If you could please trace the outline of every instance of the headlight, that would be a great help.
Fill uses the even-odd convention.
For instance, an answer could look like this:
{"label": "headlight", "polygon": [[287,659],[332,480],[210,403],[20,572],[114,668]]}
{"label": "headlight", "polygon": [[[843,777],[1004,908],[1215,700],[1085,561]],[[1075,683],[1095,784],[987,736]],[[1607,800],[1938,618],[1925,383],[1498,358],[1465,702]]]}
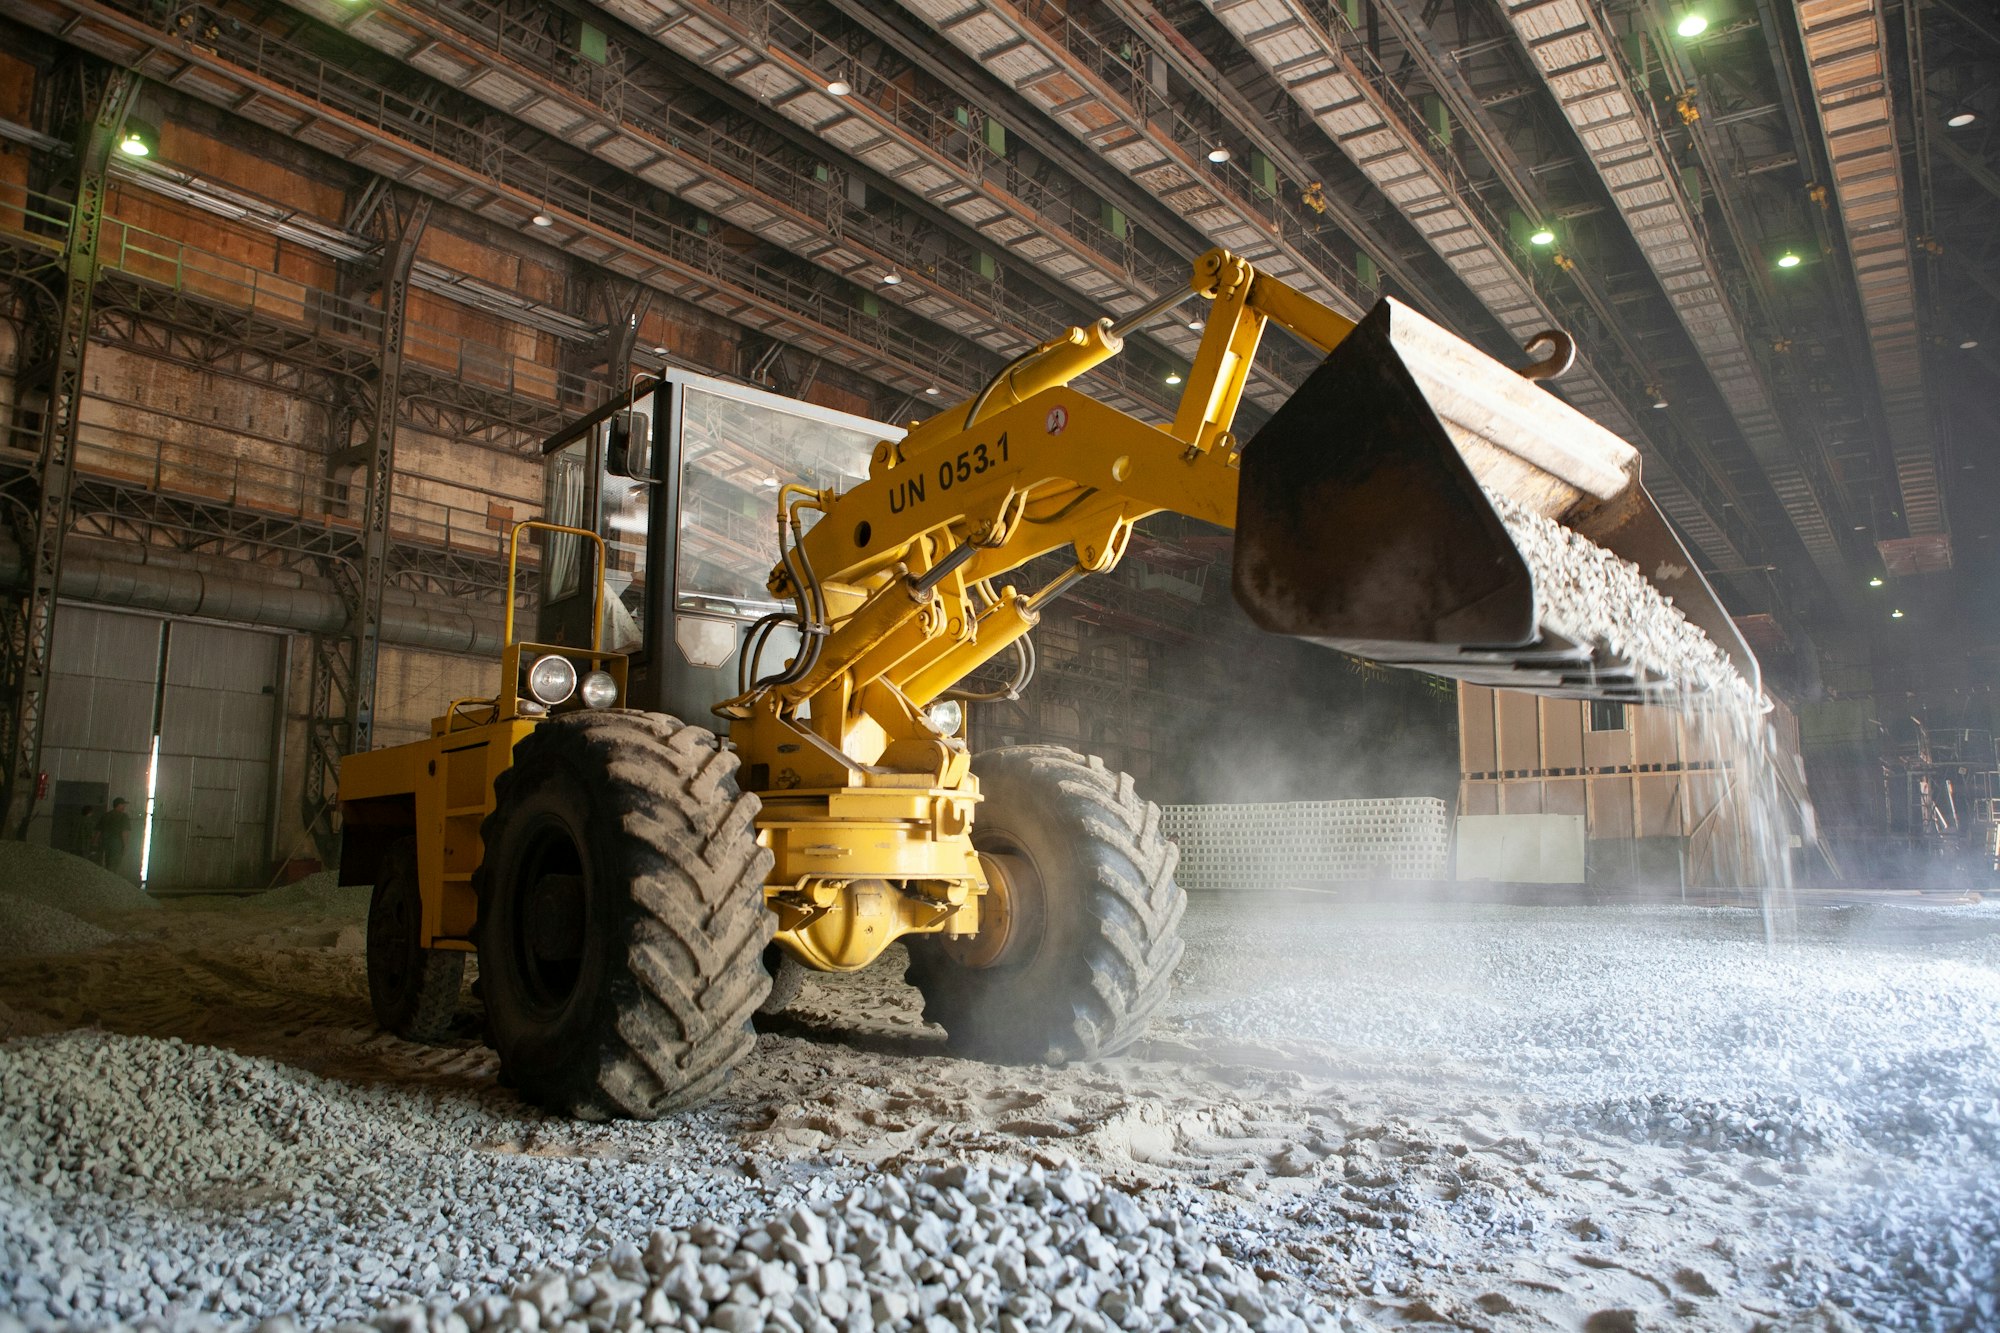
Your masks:
{"label": "headlight", "polygon": [[527,684],[529,692],[543,704],[552,706],[566,701],[577,688],[577,673],[574,665],[565,657],[554,653],[535,660],[527,671]]}
{"label": "headlight", "polygon": [[601,670],[593,670],[584,677],[579,687],[582,701],[589,709],[602,709],[612,706],[617,700],[617,684],[611,673]]}
{"label": "headlight", "polygon": [[927,723],[939,736],[949,737],[958,734],[964,719],[963,705],[960,701],[947,699],[934,702],[925,709],[924,716]]}

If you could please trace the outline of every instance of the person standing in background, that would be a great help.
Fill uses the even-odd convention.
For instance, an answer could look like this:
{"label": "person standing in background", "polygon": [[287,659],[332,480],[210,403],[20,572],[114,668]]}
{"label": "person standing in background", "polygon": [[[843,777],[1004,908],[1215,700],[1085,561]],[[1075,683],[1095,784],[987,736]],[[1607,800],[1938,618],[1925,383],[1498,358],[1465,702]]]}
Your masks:
{"label": "person standing in background", "polygon": [[99,841],[101,852],[101,864],[122,877],[130,878],[126,865],[131,837],[131,819],[127,809],[128,801],[123,797],[114,799],[110,809],[101,818],[99,826]]}
{"label": "person standing in background", "polygon": [[103,856],[102,843],[101,816],[94,805],[84,805],[79,813],[77,827],[77,848],[80,855],[90,861],[101,865]]}

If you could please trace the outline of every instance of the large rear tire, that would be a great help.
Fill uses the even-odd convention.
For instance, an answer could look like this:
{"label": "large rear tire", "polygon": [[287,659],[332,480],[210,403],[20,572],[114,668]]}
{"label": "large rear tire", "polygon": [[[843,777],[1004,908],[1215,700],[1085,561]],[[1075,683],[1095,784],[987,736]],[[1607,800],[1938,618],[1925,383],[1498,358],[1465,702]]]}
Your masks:
{"label": "large rear tire", "polygon": [[736,785],[737,758],[710,732],[655,713],[575,712],[545,721],[516,745],[512,763],[496,784],[496,807],[483,826],[484,858],[478,874],[480,970],[492,1044],[500,1056],[502,1075],[527,1100],[555,1112],[588,1119],[651,1118],[702,1100],[717,1090],[754,1041],[749,1019],[770,988],[761,957],[776,923],[762,896],[771,854],[757,844],[753,821],[760,803]]}
{"label": "large rear tire", "polygon": [[366,931],[366,969],[371,1005],[378,1022],[386,1031],[410,1041],[435,1043],[447,1036],[457,1013],[466,955],[462,950],[427,949],[420,945],[422,907],[414,838],[403,838],[387,848],[371,896]]}
{"label": "large rear tire", "polygon": [[954,1052],[994,1062],[1056,1064],[1110,1055],[1135,1042],[1165,998],[1183,949],[1178,930],[1187,899],[1173,878],[1179,850],[1162,835],[1159,808],[1136,795],[1130,776],[1108,770],[1100,759],[1053,746],[1017,746],[986,752],[973,760],[984,798],[975,812],[972,842],[1008,900],[983,911],[981,935],[961,944],[930,936],[910,939],[907,979],[923,993],[925,1018],[944,1027]]}

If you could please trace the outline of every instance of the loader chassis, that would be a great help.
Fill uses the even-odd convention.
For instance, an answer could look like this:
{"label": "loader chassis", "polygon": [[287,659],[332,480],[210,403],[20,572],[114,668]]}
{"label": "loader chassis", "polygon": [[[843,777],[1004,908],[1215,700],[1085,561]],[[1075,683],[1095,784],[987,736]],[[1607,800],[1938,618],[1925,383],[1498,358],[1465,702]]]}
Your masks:
{"label": "loader chassis", "polygon": [[[413,838],[423,902],[418,948],[479,949],[490,1023],[505,1069],[532,1099],[580,1114],[656,1114],[712,1088],[764,989],[765,941],[813,970],[858,970],[906,937],[927,1013],[966,1054],[1014,1060],[1090,1058],[1131,1042],[1161,999],[1180,951],[1173,849],[1129,779],[1069,751],[1029,745],[974,756],[949,704],[964,678],[1017,646],[1070,581],[1117,566],[1137,521],[1162,510],[1238,527],[1239,483],[1259,500],[1239,538],[1237,597],[1268,628],[1480,680],[1512,663],[1536,689],[1639,697],[1656,684],[1591,644],[1550,643],[1537,624],[1534,586],[1480,488],[1653,552],[1680,549],[1642,492],[1632,448],[1392,301],[1357,326],[1219,249],[1198,261],[1190,289],[1118,324],[1075,329],[1022,356],[977,395],[903,431],[677,373],[648,382],[548,441],[551,489],[542,555],[539,645],[508,641],[494,698],[454,702],[424,740],[347,759],[343,882],[378,881],[400,839]],[[1093,400],[1070,383],[1121,349],[1124,334],[1193,297],[1211,305],[1174,421],[1153,426]],[[1397,605],[1394,634],[1373,633],[1372,584],[1407,556],[1392,523],[1321,528],[1318,509],[1363,516],[1414,490],[1457,496],[1407,550],[1440,553],[1421,605]],[[1268,323],[1331,355],[1306,391],[1246,446],[1230,426]],[[616,693],[537,704],[525,678],[545,656],[616,679]],[[1007,581],[1030,560],[1068,548],[1073,567],[1042,588]],[[1672,592],[1691,617],[1729,624],[1696,574]],[[551,860],[522,828],[532,816],[576,845]],[[1365,396],[1372,421],[1340,421],[1327,395]],[[538,999],[527,975],[542,966],[566,981]],[[1315,500],[1301,504],[1286,483],[1308,473]],[[766,912],[732,914],[760,885]],[[728,740],[691,725],[713,709]],[[528,874],[494,849],[549,865]]]}

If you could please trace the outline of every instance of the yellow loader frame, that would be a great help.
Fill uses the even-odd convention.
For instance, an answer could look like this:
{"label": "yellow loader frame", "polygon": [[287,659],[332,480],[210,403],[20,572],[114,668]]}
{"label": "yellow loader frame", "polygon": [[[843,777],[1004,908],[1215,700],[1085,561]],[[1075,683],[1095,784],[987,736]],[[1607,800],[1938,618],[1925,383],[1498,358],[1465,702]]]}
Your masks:
{"label": "yellow loader frame", "polygon": [[[1494,493],[1636,559],[1754,681],[1755,665],[1720,605],[1640,487],[1637,451],[1526,380],[1389,299],[1358,325],[1219,248],[1197,260],[1189,287],[1117,322],[1074,328],[1020,356],[980,392],[873,449],[867,479],[845,491],[782,485],[777,496],[781,557],[767,584],[801,634],[793,659],[714,710],[726,720],[742,789],[760,799],[754,836],[770,856],[762,887],[778,946],[797,963],[823,972],[862,969],[905,936],[942,936],[948,957],[975,970],[1006,959],[1030,901],[1011,880],[1023,865],[974,846],[984,794],[958,719],[932,706],[1034,629],[1048,604],[1075,580],[1116,568],[1139,521],[1166,510],[1237,531],[1236,596],[1264,627],[1446,674],[1564,693],[1643,698],[1664,684],[1595,645],[1564,642],[1541,625],[1535,579],[1487,498]],[[410,838],[422,908],[417,943],[428,952],[473,949],[481,910],[472,884],[486,850],[481,833],[518,744],[580,701],[546,712],[522,695],[523,672],[549,653],[616,679],[615,709],[626,702],[626,659],[602,649],[604,539],[585,529],[528,521],[510,538],[508,617],[497,692],[487,699],[454,701],[422,741],[347,758],[341,778],[346,883],[380,879]],[[1096,401],[1073,383],[1122,349],[1124,336],[1193,297],[1210,302],[1202,338],[1171,422],[1154,426]],[[595,544],[599,577],[588,649],[515,640],[512,590],[523,532],[567,533]],[[1328,359],[1248,446],[1231,432],[1264,333],[1274,323]],[[1043,587],[1023,588],[1005,580],[1029,561],[1070,547],[1073,567]]]}

